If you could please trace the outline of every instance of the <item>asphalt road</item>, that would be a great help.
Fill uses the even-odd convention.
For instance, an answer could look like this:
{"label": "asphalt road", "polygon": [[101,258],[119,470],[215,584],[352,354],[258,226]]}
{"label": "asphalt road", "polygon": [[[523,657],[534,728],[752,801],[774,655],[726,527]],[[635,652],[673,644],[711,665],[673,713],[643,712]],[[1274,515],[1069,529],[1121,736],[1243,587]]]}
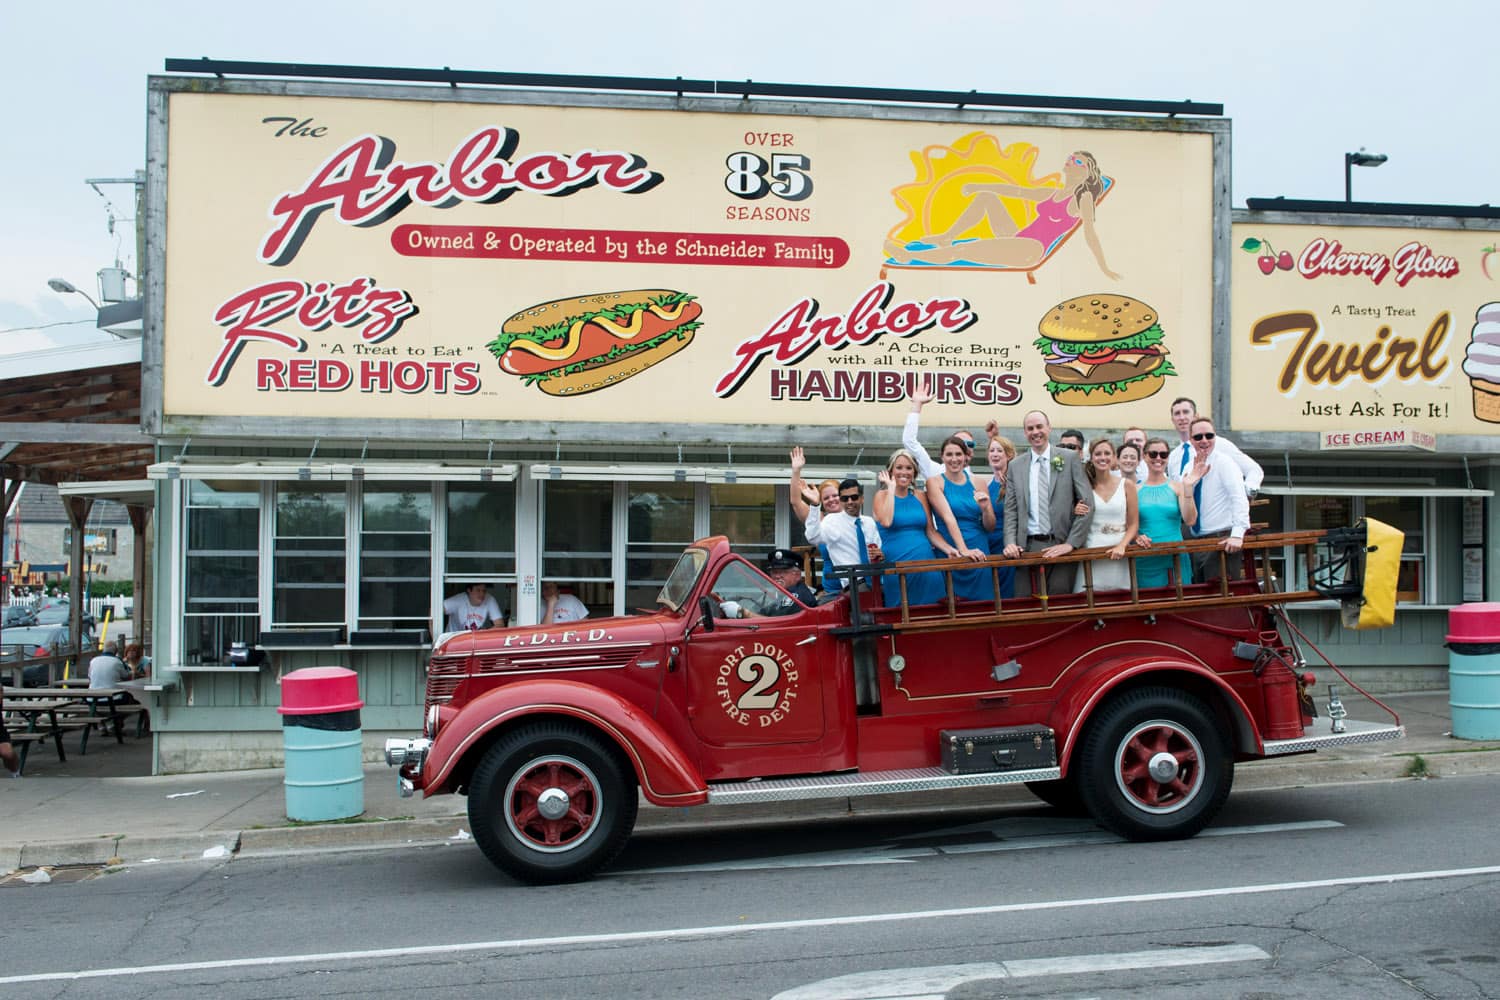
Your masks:
{"label": "asphalt road", "polygon": [[1500,997],[1500,776],[1242,793],[1234,797],[1210,831],[1188,842],[1128,845],[1041,806],[1025,806],[973,824],[938,820],[789,827],[770,832],[637,838],[609,873],[585,885],[527,889],[494,871],[470,843],[443,848],[139,866],[77,882],[4,888],[0,997],[246,997],[476,995],[501,997],[860,998],[1099,997]]}

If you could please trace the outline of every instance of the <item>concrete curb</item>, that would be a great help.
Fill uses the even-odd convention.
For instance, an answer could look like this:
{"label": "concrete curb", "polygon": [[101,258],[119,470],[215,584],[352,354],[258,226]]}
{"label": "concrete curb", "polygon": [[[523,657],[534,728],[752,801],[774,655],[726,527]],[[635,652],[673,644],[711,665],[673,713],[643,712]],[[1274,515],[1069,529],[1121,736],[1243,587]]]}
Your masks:
{"label": "concrete curb", "polygon": [[239,831],[205,831],[153,836],[106,835],[82,840],[27,843],[16,845],[0,845],[0,867],[12,870],[31,867],[192,860],[231,856],[239,849]]}
{"label": "concrete curb", "polygon": [[[0,871],[43,866],[204,860],[472,843],[465,814],[434,817],[195,832],[149,836],[108,835],[72,841],[0,843]],[[1000,808],[1038,804],[1023,784],[916,793],[902,796],[845,797],[750,805],[709,805],[685,808],[641,807],[635,833],[646,837],[690,833],[774,828],[808,822],[867,821],[916,817],[986,815]],[[1397,753],[1327,759],[1263,760],[1236,766],[1235,790],[1248,791],[1340,784],[1500,774],[1500,748],[1479,747],[1469,750],[1407,750]]]}
{"label": "concrete curb", "polygon": [[245,830],[239,834],[238,857],[263,856],[318,850],[350,850],[454,842],[471,842],[467,818],[462,816],[406,820],[373,820],[365,822],[318,824]]}

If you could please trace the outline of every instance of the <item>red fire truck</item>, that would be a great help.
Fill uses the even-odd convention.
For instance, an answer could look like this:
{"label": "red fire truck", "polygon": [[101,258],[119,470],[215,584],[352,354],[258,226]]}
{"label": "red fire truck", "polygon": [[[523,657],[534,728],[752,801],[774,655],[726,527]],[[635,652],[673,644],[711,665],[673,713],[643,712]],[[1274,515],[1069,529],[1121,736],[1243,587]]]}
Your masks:
{"label": "red fire truck", "polygon": [[[387,741],[386,759],[398,767],[403,794],[466,793],[473,836],[493,863],[519,880],[543,884],[584,878],[613,860],[632,831],[640,796],[657,806],[758,802],[1023,783],[1048,804],[1087,811],[1102,826],[1133,841],[1191,837],[1212,820],[1230,793],[1235,762],[1401,737],[1401,725],[1343,721],[1340,707],[1318,718],[1309,693],[1314,681],[1283,604],[1337,597],[1356,620],[1364,603],[1394,601],[1394,575],[1366,571],[1366,560],[1400,556],[1400,533],[1367,536],[1364,524],[1352,529],[1249,536],[1241,554],[1219,553],[1221,580],[1148,589],[1121,590],[1095,591],[1087,564],[1104,550],[1072,553],[1087,584],[1079,594],[1048,595],[1040,572],[1035,596],[975,603],[948,598],[933,605],[877,607],[879,590],[860,590],[875,573],[948,572],[954,561],[850,568],[845,595],[816,607],[799,604],[718,536],[685,549],[650,613],[585,622],[455,633],[437,643],[428,668],[424,737]],[[1272,558],[1295,548],[1318,571],[1306,590],[1278,591]],[[1153,547],[1150,555],[1217,548],[1221,540],[1206,539]],[[1038,554],[980,564],[1027,574],[1040,563]]]}

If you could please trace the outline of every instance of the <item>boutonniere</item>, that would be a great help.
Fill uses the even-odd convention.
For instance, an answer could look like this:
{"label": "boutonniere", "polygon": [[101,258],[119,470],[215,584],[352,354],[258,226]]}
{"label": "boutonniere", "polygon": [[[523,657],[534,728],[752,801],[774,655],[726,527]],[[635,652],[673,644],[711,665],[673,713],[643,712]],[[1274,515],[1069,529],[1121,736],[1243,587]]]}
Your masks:
{"label": "boutonniere", "polygon": [[1064,466],[1064,458],[1060,455],[1054,455],[1051,460],[1051,465],[1055,471],[1061,471]]}

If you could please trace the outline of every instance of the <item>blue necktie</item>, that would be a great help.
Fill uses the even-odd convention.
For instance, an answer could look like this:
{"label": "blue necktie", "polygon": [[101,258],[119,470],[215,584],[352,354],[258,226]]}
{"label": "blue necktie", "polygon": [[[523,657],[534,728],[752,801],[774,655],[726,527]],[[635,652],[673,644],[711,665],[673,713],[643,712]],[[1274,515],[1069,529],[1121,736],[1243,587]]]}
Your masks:
{"label": "blue necktie", "polygon": [[1193,492],[1195,504],[1197,508],[1197,518],[1192,529],[1192,535],[1197,536],[1202,534],[1202,502],[1203,480],[1201,477],[1195,485]]}
{"label": "blue necktie", "polygon": [[1179,471],[1179,479],[1184,474],[1189,462],[1191,454],[1191,444],[1186,442],[1183,444],[1183,454]]}
{"label": "blue necktie", "polygon": [[854,518],[855,528],[859,554],[856,563],[863,563],[868,562],[868,547],[865,535],[863,531],[861,520],[858,516]]}

